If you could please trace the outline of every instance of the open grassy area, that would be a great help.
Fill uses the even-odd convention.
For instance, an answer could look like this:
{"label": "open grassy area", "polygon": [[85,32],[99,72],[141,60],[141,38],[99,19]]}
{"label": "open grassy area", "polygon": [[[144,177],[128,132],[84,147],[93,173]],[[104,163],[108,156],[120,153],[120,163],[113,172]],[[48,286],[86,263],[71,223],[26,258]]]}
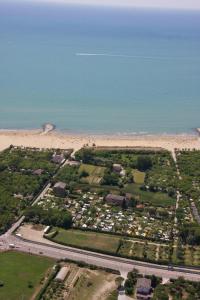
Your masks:
{"label": "open grassy area", "polygon": [[72,229],[68,230],[60,229],[59,227],[58,233],[53,239],[54,241],[59,243],[63,243],[67,245],[73,245],[73,246],[82,248],[84,247],[96,250],[103,251],[107,251],[112,253],[116,253],[119,243],[120,238],[121,237],[112,235],[87,231],[75,230]]}
{"label": "open grassy area", "polygon": [[0,300],[28,300],[34,293],[37,289],[41,287],[41,281],[44,277],[50,267],[51,268],[55,262],[51,259],[22,253],[14,252],[7,252],[3,253],[0,253],[0,281],[5,284],[0,288]]}
{"label": "open grassy area", "polygon": [[106,168],[104,167],[98,166],[87,164],[81,164],[81,165],[79,169],[79,173],[83,172],[84,171],[88,173],[90,175],[86,177],[85,177],[84,181],[90,184],[98,184],[100,183],[103,176]]}
{"label": "open grassy area", "polygon": [[176,200],[170,197],[165,193],[160,192],[156,192],[144,191],[140,189],[140,185],[136,184],[129,184],[125,187],[125,191],[133,194],[136,198],[138,200],[141,202],[146,203],[153,206],[158,207],[167,207],[175,205]]}
{"label": "open grassy area", "polygon": [[133,169],[132,174],[133,172],[134,182],[137,184],[144,184],[145,176],[145,172],[142,172],[136,169]]}

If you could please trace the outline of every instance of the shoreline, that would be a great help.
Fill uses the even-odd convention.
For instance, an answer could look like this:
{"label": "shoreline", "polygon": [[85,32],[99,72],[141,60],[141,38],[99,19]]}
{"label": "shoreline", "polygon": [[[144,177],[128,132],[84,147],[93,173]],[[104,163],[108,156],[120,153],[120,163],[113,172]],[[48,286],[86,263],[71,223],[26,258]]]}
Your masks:
{"label": "shoreline", "polygon": [[181,149],[185,148],[190,149],[200,149],[200,140],[199,131],[196,130],[196,133],[192,134],[141,134],[134,135],[100,134],[77,133],[55,130],[42,134],[44,130],[40,129],[21,130],[12,130],[0,129],[0,152],[11,145],[28,147],[47,148],[61,148],[63,149],[72,148],[76,151],[86,145],[88,146],[121,147],[149,147],[166,149],[172,151],[176,148]]}
{"label": "shoreline", "polygon": [[120,131],[112,132],[102,132],[87,130],[82,131],[80,130],[62,129],[58,128],[55,124],[51,123],[44,123],[41,127],[33,128],[0,128],[0,133],[15,132],[32,132],[46,134],[52,132],[56,133],[60,135],[82,136],[87,136],[108,137],[120,137],[118,138],[127,137],[129,138],[134,137],[149,137],[147,136],[156,137],[174,137],[187,136],[191,137],[196,136],[200,136],[200,129],[199,127],[195,128],[191,128],[187,131],[183,132],[156,132],[141,131],[119,132]]}

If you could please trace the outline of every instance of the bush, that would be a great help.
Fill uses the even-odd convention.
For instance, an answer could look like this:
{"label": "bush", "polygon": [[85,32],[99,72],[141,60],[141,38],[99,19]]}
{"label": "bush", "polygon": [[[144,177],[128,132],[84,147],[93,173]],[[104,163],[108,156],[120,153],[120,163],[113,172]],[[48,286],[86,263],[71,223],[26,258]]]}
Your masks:
{"label": "bush", "polygon": [[2,281],[0,281],[0,287],[3,287],[4,286],[4,282]]}
{"label": "bush", "polygon": [[144,155],[140,155],[142,156],[138,156],[137,163],[137,167],[139,171],[145,171],[151,168],[152,166],[152,161],[150,156]]}

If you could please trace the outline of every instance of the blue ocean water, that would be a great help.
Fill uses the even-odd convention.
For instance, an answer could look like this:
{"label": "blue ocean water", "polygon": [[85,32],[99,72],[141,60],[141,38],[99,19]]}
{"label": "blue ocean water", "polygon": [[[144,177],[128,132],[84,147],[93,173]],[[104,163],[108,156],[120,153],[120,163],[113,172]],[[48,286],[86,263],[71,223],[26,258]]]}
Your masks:
{"label": "blue ocean water", "polygon": [[196,12],[126,9],[53,5],[25,4],[0,0],[0,128],[37,128],[45,122],[53,122],[60,130],[68,130],[76,132],[111,133],[181,133],[189,132],[194,128],[200,126],[200,13]]}

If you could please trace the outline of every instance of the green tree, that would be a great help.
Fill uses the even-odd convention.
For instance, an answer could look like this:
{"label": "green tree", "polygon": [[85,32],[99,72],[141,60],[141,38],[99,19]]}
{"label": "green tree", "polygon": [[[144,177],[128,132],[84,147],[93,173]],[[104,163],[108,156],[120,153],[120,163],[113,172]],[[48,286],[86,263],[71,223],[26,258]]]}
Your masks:
{"label": "green tree", "polygon": [[137,162],[137,169],[141,171],[145,171],[151,168],[152,166],[152,160],[150,156],[144,155],[140,155],[139,157],[138,155]]}

